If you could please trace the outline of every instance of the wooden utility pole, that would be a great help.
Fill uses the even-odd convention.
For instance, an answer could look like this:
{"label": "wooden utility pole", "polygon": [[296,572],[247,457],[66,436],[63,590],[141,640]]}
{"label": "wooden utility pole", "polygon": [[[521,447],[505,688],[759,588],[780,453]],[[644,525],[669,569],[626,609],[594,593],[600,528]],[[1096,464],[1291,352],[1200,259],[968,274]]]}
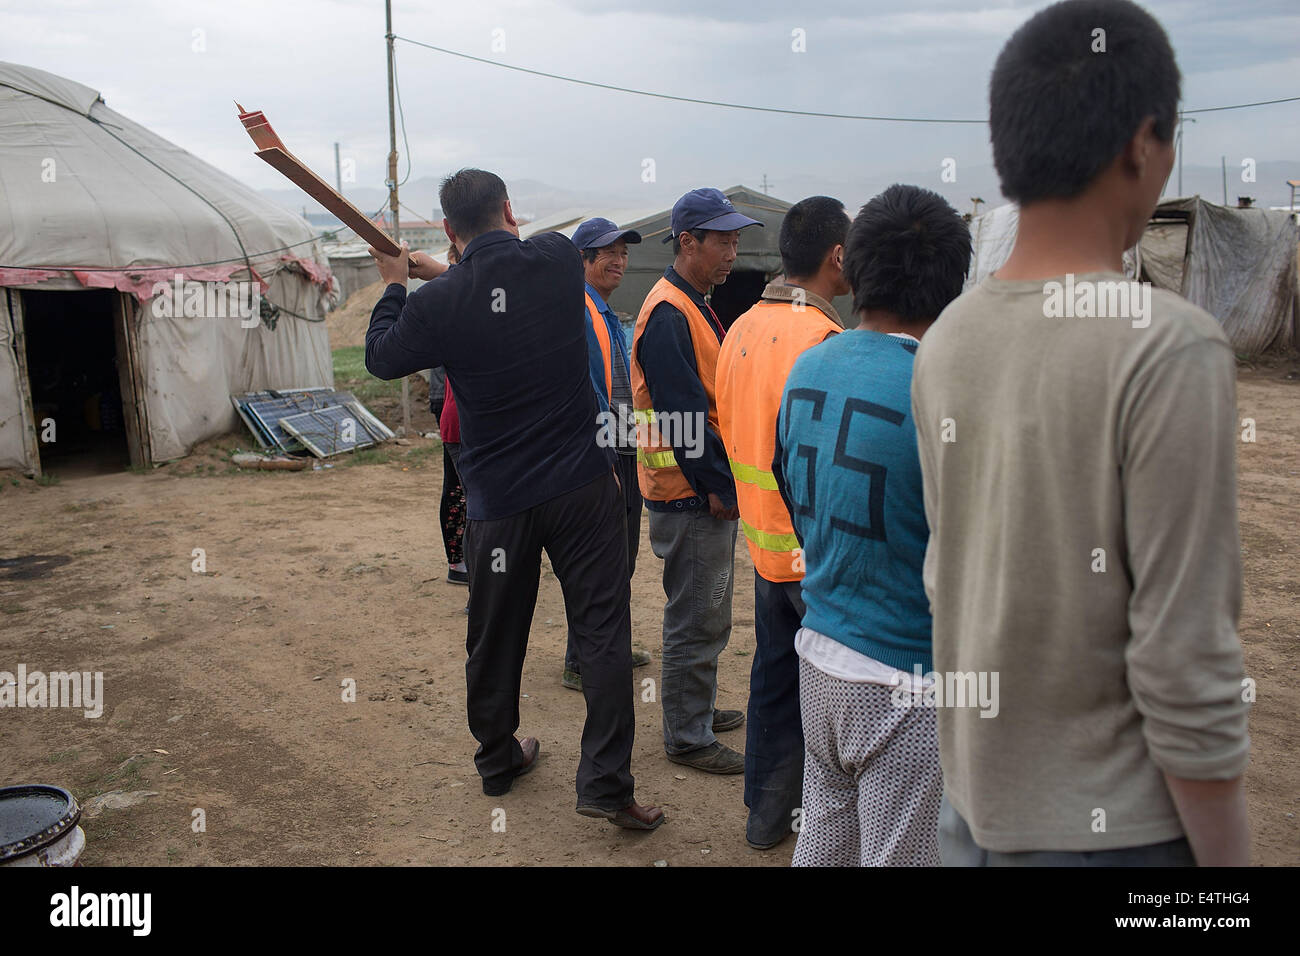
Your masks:
{"label": "wooden utility pole", "polygon": [[[398,155],[396,145],[395,89],[394,78],[394,45],[395,37],[392,26],[391,0],[385,0],[388,87],[388,106],[390,141],[390,152],[388,158],[388,168],[389,206],[392,219],[392,236],[400,244],[400,231],[397,171],[398,167]],[[409,375],[402,378],[402,437],[408,437],[410,432],[410,400]]]}

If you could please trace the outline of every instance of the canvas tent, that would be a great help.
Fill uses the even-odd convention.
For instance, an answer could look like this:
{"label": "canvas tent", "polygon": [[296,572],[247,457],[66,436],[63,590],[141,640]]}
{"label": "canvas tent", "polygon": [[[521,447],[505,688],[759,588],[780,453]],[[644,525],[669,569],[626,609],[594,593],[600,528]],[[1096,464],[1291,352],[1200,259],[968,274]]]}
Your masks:
{"label": "canvas tent", "polygon": [[[60,457],[68,446],[103,449],[116,431],[121,457],[140,467],[183,456],[199,441],[237,426],[230,393],[334,384],[324,316],[332,282],[326,260],[308,223],[105,105],[98,93],[80,84],[28,67],[0,62],[0,465],[39,474],[43,459]],[[242,135],[232,119],[231,136]]]}
{"label": "canvas tent", "polygon": [[991,209],[973,218],[969,223],[972,245],[972,256],[965,284],[966,290],[978,284],[999,268],[1009,256],[1017,234],[1018,220],[1018,207],[1013,204],[1006,204]]}
{"label": "canvas tent", "polygon": [[[1216,316],[1236,352],[1253,356],[1271,349],[1292,348],[1299,344],[1300,303],[1297,287],[1297,224],[1289,211],[1225,207],[1192,197],[1166,200],[1157,207],[1135,251],[1125,254],[1125,273],[1179,294]],[[1003,265],[1014,243],[1018,221],[1017,206],[1006,204],[974,218],[970,225],[974,252],[965,287],[975,285]]]}
{"label": "canvas tent", "polygon": [[[763,223],[763,228],[750,227],[740,230],[739,254],[726,283],[714,289],[709,301],[726,327],[757,301],[767,282],[782,272],[778,240],[785,213],[793,204],[741,186],[734,186],[723,191],[739,212]],[[673,261],[672,244],[662,242],[671,230],[671,209],[618,210],[593,208],[568,210],[531,222],[520,231],[523,238],[547,231],[558,231],[570,237],[582,221],[597,216],[609,219],[621,228],[635,229],[643,236],[643,243],[630,247],[628,267],[623,281],[609,303],[615,310],[635,317],[651,288]],[[851,326],[851,297],[843,296],[833,303],[842,318]]]}
{"label": "canvas tent", "polygon": [[1142,274],[1157,287],[1174,291],[1210,312],[1220,321],[1236,353],[1255,355],[1272,349],[1291,348],[1297,344],[1297,226],[1290,212],[1256,208],[1225,207],[1195,197],[1167,200],[1159,205],[1140,242]]}

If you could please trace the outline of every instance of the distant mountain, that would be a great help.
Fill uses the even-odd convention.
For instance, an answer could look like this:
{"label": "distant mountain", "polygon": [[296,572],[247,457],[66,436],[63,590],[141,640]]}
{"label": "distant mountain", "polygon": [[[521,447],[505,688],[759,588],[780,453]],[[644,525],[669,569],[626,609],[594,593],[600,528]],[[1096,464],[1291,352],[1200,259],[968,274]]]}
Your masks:
{"label": "distant mountain", "polygon": [[[959,167],[955,183],[942,182],[939,166],[921,175],[917,169],[865,174],[857,179],[829,178],[806,174],[775,178],[770,195],[791,202],[813,195],[829,195],[841,199],[852,212],[888,186],[897,182],[919,185],[943,195],[960,213],[972,211],[972,197],[984,199],[981,212],[1004,203],[995,169],[991,165]],[[572,208],[624,210],[631,208],[669,207],[691,184],[660,182],[630,194],[624,191],[567,189],[527,178],[508,182],[513,209],[519,217],[532,221]],[[1240,160],[1227,167],[1227,204],[1235,205],[1239,196],[1251,195],[1259,206],[1286,206],[1291,199],[1286,179],[1300,179],[1300,162],[1270,161],[1257,163],[1254,183],[1242,183]],[[442,178],[425,176],[402,185],[399,191],[403,218],[442,219],[436,196]],[[1219,166],[1183,165],[1183,193],[1215,202],[1223,202],[1223,174]],[[303,193],[293,189],[263,189],[261,193],[294,213],[322,213],[321,207]],[[387,192],[381,187],[353,187],[344,190],[348,199],[368,213],[387,209]],[[1165,196],[1176,196],[1178,171],[1175,165]],[[723,189],[737,183],[729,180],[714,184]],[[739,182],[758,191],[756,182]]]}
{"label": "distant mountain", "polygon": [[[990,165],[959,167],[956,183],[942,183],[938,166],[921,177],[916,170],[866,174],[857,181],[834,180],[813,176],[795,176],[777,180],[772,194],[789,201],[812,195],[830,195],[840,199],[854,212],[874,195],[896,182],[922,186],[943,195],[960,213],[972,211],[972,196],[986,200],[980,211],[1005,203],[995,168]],[[1300,179],[1300,162],[1270,161],[1257,163],[1254,170],[1255,183],[1242,183],[1242,166],[1230,159],[1227,166],[1226,205],[1236,205],[1239,196],[1252,196],[1257,206],[1286,206],[1290,201],[1290,188],[1284,184],[1289,179]],[[1184,163],[1181,189],[1184,195],[1199,195],[1209,202],[1224,203],[1224,180],[1222,167],[1217,166],[1191,165]],[[1178,169],[1175,163],[1164,196],[1171,198],[1178,195]]]}
{"label": "distant mountain", "polygon": [[[626,207],[628,202],[601,192],[580,192],[556,187],[534,180],[511,180],[508,185],[512,206],[516,215],[532,221],[570,208],[607,204],[613,207]],[[403,184],[399,189],[402,217],[440,220],[443,216],[436,200],[442,177],[422,177]],[[323,207],[297,189],[262,189],[261,194],[294,213],[324,213]],[[388,209],[388,191],[381,187],[345,187],[344,196],[367,214]]]}

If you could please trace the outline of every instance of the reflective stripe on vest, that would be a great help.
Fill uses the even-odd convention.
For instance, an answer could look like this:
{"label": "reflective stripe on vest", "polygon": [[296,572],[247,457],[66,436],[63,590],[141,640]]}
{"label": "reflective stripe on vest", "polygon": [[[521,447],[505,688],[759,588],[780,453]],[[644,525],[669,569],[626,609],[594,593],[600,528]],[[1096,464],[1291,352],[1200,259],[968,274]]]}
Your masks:
{"label": "reflective stripe on vest", "polygon": [[602,355],[605,375],[605,389],[607,401],[612,403],[612,345],[608,328],[604,318],[596,306],[590,294],[585,294],[588,314]]}
{"label": "reflective stripe on vest", "polygon": [[720,351],[717,382],[721,432],[736,485],[742,528],[757,573],[772,582],[799,581],[802,577],[802,563],[796,553],[800,547],[772,470],[777,420],[786,380],[799,355],[841,329],[836,322],[813,306],[796,309],[793,302],[762,300],[735,321]]}
{"label": "reflective stripe on vest", "polygon": [[747,540],[765,551],[776,552],[786,554],[800,548],[798,538],[793,532],[786,534],[777,534],[766,532],[756,528],[742,518],[740,523],[744,534]]}
{"label": "reflective stripe on vest", "polygon": [[674,451],[648,452],[638,447],[637,456],[638,463],[648,468],[657,469],[678,467]]}
{"label": "reflective stripe on vest", "polygon": [[731,458],[729,460],[733,476],[739,481],[754,485],[764,490],[777,491],[777,486],[775,477],[772,472],[762,470],[755,466],[748,465]]}
{"label": "reflective stripe on vest", "polygon": [[686,293],[665,277],[659,279],[649,293],[638,315],[632,345],[631,364],[634,416],[637,424],[638,460],[638,481],[644,498],[655,501],[672,501],[697,495],[678,465],[671,446],[662,443],[656,426],[658,422],[639,357],[639,344],[652,312],[660,302],[668,302],[685,316],[694,351],[697,372],[709,403],[708,425],[717,433],[718,415],[715,388],[719,343],[717,333],[718,327],[705,316]]}

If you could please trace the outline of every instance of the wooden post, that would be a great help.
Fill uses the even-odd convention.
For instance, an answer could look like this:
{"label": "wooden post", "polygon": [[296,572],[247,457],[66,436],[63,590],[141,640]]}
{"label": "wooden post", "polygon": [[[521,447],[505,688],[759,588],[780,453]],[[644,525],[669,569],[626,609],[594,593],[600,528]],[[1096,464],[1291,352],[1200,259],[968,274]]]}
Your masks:
{"label": "wooden post", "polygon": [[[391,0],[385,0],[388,84],[388,103],[390,142],[390,150],[388,161],[389,206],[391,215],[394,239],[400,244],[400,222],[397,173],[398,165],[398,155],[396,145],[396,127],[394,85],[394,46],[395,36],[392,29]],[[402,437],[409,437],[410,429],[410,396],[409,375],[402,378]]]}

